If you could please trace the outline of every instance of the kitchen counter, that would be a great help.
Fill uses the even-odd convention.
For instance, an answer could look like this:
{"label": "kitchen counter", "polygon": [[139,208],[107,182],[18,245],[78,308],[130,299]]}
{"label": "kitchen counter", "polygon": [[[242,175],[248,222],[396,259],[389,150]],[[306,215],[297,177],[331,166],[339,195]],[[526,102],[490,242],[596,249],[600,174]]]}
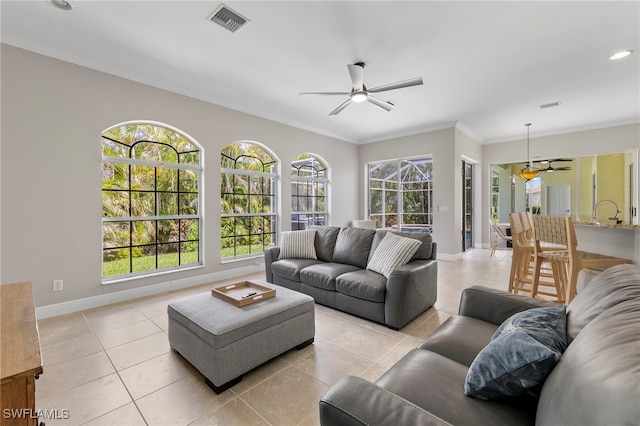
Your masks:
{"label": "kitchen counter", "polygon": [[606,223],[596,224],[592,222],[574,221],[574,225],[587,226],[594,228],[620,229],[640,231],[640,225],[628,224],[620,224]]}

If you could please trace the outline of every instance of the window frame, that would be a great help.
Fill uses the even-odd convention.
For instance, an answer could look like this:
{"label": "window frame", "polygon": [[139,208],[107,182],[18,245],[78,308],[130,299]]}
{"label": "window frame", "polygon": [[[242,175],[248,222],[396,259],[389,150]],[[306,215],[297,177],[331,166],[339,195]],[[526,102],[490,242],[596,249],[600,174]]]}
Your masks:
{"label": "window frame", "polygon": [[[403,163],[411,163],[417,161],[428,161],[433,165],[433,155],[384,160],[367,163],[366,171],[367,193],[367,204],[366,209],[369,219],[376,220],[376,228],[393,228],[402,230],[404,225],[411,232],[425,229],[429,232],[433,232],[433,197],[434,187],[432,178],[418,181],[403,181]],[[421,212],[409,212],[405,211],[404,199],[403,194],[413,192],[426,192],[426,199],[427,211]],[[393,166],[395,179],[386,179],[382,177],[372,177],[372,168],[378,166]],[[372,191],[380,191],[381,212],[372,212]],[[404,223],[404,218],[411,215],[416,216],[425,216],[426,220],[420,224]],[[407,188],[411,184],[427,185],[423,188]],[[395,211],[387,211],[388,204],[395,206]],[[372,181],[380,182],[379,187],[372,187]],[[392,197],[387,197],[387,193],[391,193]]]}
{"label": "window frame", "polygon": [[[238,141],[224,146],[220,153],[221,161],[225,158],[237,164],[239,157],[251,157],[262,163],[262,171],[224,167],[220,167],[220,191],[221,203],[226,195],[236,196],[235,192],[227,193],[222,192],[223,175],[239,176],[256,177],[270,180],[269,188],[271,192],[267,194],[262,193],[258,194],[237,194],[241,196],[257,195],[270,198],[270,212],[224,212],[222,206],[220,212],[220,252],[221,262],[224,263],[256,258],[264,256],[264,247],[276,246],[279,221],[278,209],[279,193],[278,188],[280,176],[278,172],[279,160],[270,150],[261,144],[254,141]],[[227,236],[223,235],[225,219],[234,218],[234,228],[237,222],[237,218],[249,218],[251,222],[258,217],[266,218],[270,218],[270,232],[258,233],[252,233],[252,226],[249,227],[249,234],[238,234],[234,231],[233,235]],[[253,145],[258,147],[273,160],[267,163],[252,155],[246,150],[235,159],[225,154],[224,150],[233,144],[242,144]],[[249,244],[249,253],[243,254],[238,254],[238,247],[243,247],[236,242],[239,237],[246,237],[250,240],[254,237],[261,237],[263,250],[252,252],[253,244]],[[233,256],[224,256],[225,249],[224,238],[234,238]],[[264,171],[265,167],[269,167],[270,171]]]}
{"label": "window frame", "polygon": [[[329,207],[328,207],[330,179],[328,177],[329,168],[325,161],[313,154],[305,153],[295,158],[290,165],[291,177],[291,212],[290,217],[292,230],[306,229],[310,225],[329,225]],[[324,208],[301,211],[297,209],[300,199],[308,199],[311,198],[314,206],[320,205],[320,200],[323,200]],[[310,184],[312,193],[317,193],[319,184],[324,184],[324,194],[320,196],[318,195],[299,195],[299,185],[305,183]],[[313,163],[317,163],[321,168],[307,166],[295,167],[295,161],[311,160]],[[300,171],[306,167],[307,170],[311,170],[311,176],[300,175]],[[308,216],[307,220],[303,223],[300,219],[300,216]],[[305,155],[309,157],[303,159],[299,158]],[[300,229],[301,223],[305,225]]]}
{"label": "window frame", "polygon": [[[204,149],[189,135],[169,125],[163,123],[143,121],[134,121],[117,124],[106,129],[101,133],[101,150],[105,139],[127,148],[129,157],[102,154],[101,168],[106,164],[127,166],[127,188],[104,188],[104,176],[101,177],[101,194],[108,192],[126,192],[128,196],[128,215],[112,216],[104,216],[104,197],[101,202],[102,265],[101,272],[101,283],[104,285],[202,267],[204,249],[203,245],[204,225],[203,215],[204,181]],[[126,142],[116,140],[106,135],[113,129],[132,125],[156,127],[173,133],[184,139],[195,149],[179,153],[175,146],[169,143],[144,139],[136,140],[130,145]],[[197,164],[149,160],[131,157],[138,143],[147,143],[168,146],[176,152],[178,162],[181,154],[198,153]],[[160,199],[162,194],[175,194],[177,201],[176,206],[179,210],[181,194],[195,194],[194,198],[197,202],[197,213],[183,214],[158,214]],[[129,273],[105,276],[105,251],[118,250],[129,250]],[[105,239],[105,224],[121,223],[129,227],[128,245],[107,247]],[[155,215],[132,215],[132,197],[133,193],[153,193]],[[137,166],[152,168],[154,173],[154,189],[131,188],[132,168]],[[132,223],[154,222],[155,235],[152,241],[142,244],[135,244],[132,228]],[[155,268],[134,271],[135,258],[134,251],[145,247],[154,247]],[[169,191],[158,189],[157,178],[158,169],[176,170],[178,174],[175,190]],[[178,221],[177,241],[159,241],[158,232],[161,221]],[[177,245],[177,265],[160,267],[159,256],[163,253],[157,248],[170,245]],[[194,171],[197,175],[196,182],[198,192],[180,191],[180,170]],[[197,221],[198,232],[197,239],[183,239],[180,229],[182,220]],[[182,245],[193,243],[198,245],[196,262],[182,264]]]}

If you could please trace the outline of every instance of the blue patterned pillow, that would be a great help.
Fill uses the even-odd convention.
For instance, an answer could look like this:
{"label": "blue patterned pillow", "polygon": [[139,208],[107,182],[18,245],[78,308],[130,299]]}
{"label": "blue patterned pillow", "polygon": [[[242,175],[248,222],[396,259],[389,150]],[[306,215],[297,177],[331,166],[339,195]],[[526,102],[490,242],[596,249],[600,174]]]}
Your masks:
{"label": "blue patterned pillow", "polygon": [[514,315],[501,324],[494,334],[490,342],[477,356],[470,367],[464,385],[465,395],[481,399],[494,400],[525,395],[544,382],[567,346],[566,327],[566,308],[562,306],[529,309]]}

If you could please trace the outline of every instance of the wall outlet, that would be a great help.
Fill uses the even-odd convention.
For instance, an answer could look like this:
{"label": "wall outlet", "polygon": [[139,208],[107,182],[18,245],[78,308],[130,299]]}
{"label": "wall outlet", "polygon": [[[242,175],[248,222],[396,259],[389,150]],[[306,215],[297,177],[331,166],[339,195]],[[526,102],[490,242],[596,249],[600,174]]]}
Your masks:
{"label": "wall outlet", "polygon": [[56,292],[64,290],[63,289],[63,280],[54,280],[53,282],[52,291]]}

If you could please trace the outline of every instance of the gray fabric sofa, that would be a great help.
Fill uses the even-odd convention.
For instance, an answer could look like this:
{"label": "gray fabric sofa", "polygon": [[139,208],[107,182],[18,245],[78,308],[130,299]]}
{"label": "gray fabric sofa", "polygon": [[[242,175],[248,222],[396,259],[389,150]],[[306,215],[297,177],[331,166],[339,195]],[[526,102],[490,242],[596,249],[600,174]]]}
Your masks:
{"label": "gray fabric sofa", "polygon": [[526,309],[548,305],[548,303],[523,296],[477,286],[466,289],[462,295],[458,315],[450,317],[430,336],[386,372],[374,383],[352,376],[346,377],[332,387],[320,402],[321,425],[484,425],[593,426],[640,425],[640,267],[636,265],[620,265],[606,270],[588,283],[567,308],[566,318],[568,346],[542,385],[539,397],[525,397],[494,401],[481,400],[465,396],[463,388],[467,371],[479,351],[487,344],[498,325],[513,314]]}
{"label": "gray fabric sofa", "polygon": [[384,324],[393,329],[399,329],[433,305],[437,296],[437,277],[436,244],[429,233],[393,232],[398,235],[420,240],[422,243],[409,263],[397,267],[388,277],[366,269],[367,263],[388,231],[356,228],[345,228],[325,226],[311,226],[316,230],[315,243],[317,259],[278,259],[280,248],[276,246],[265,251],[266,281],[304,293],[313,297],[317,303],[324,305]]}

